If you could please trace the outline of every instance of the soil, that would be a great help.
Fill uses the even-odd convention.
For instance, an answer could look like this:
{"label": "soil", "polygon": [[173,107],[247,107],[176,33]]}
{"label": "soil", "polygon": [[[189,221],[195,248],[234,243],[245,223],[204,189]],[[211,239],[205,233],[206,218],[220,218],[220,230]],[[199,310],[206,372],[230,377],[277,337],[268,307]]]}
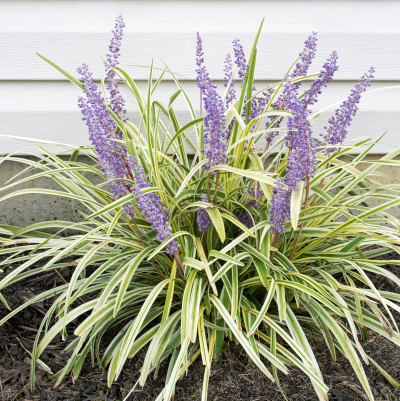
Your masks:
{"label": "soil", "polygon": [[[67,377],[58,388],[54,388],[55,380],[42,368],[38,366],[36,370],[35,394],[29,392],[30,351],[42,318],[53,301],[49,300],[43,303],[39,302],[25,309],[0,327],[0,401],[24,400],[104,401],[123,400],[129,393],[139,376],[146,351],[143,351],[127,362],[118,381],[108,388],[106,373],[100,371],[98,365],[92,366],[88,357],[81,371],[81,376],[74,382],[71,377]],[[240,346],[230,342],[223,350],[220,360],[212,364],[207,400],[214,401],[246,400],[250,401],[285,400],[275,384],[262,374],[247,356]],[[311,336],[310,341],[317,358],[326,383],[330,387],[328,400],[347,401],[360,401],[368,400],[348,361],[339,352],[336,362],[332,360],[326,345],[322,339]],[[2,293],[12,309],[16,308],[27,299],[48,289],[68,281],[72,274],[73,267],[66,267],[58,273],[53,271],[23,280],[5,289]],[[366,352],[370,356],[395,379],[400,381],[400,349],[390,341],[371,331],[368,337],[362,344]],[[303,372],[291,366],[289,375],[279,375],[281,388],[287,400],[300,401],[317,400],[310,381]],[[186,375],[176,384],[175,401],[191,400],[200,401],[204,371],[200,356],[193,362]],[[394,389],[372,364],[364,367],[370,380],[370,384],[376,400],[400,400],[400,390]],[[129,395],[128,400],[155,400],[165,384],[165,379],[168,367],[168,360],[160,365],[157,378],[150,378],[142,389],[138,387]],[[64,342],[59,334],[40,357],[54,373],[61,369],[67,358],[62,352],[68,342],[74,338],[71,334]],[[377,288],[400,293],[400,289],[389,279],[368,274]],[[400,277],[400,266],[387,265],[386,268]],[[0,317],[7,315],[7,309],[0,303]],[[395,313],[395,318],[400,324],[400,315]],[[396,260],[399,255],[393,254],[389,257]],[[105,350],[107,340],[103,345]],[[108,340],[112,339],[112,332]],[[0,279],[6,274],[2,273]]]}

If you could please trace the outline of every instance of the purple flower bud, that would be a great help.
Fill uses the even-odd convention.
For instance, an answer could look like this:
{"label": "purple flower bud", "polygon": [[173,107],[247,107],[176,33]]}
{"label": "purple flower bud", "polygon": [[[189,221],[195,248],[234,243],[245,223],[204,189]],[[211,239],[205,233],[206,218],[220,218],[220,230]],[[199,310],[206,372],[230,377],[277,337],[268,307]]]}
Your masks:
{"label": "purple flower bud", "polygon": [[[253,225],[253,221],[249,212],[248,211],[244,211],[244,213],[242,213],[237,216],[239,221],[245,226],[250,229]],[[242,231],[240,228],[239,231]]]}
{"label": "purple flower bud", "polygon": [[270,224],[272,224],[270,231],[273,233],[280,233],[285,231],[284,223],[286,219],[290,218],[290,190],[285,189],[285,185],[282,178],[278,178],[276,181],[276,185],[273,192],[271,200],[271,205],[269,210],[270,214]]}
{"label": "purple flower bud", "polygon": [[[198,227],[201,232],[206,233],[209,227],[210,228],[212,224],[212,223],[206,208],[200,208],[197,214],[197,221]],[[206,202],[208,202],[207,195],[201,195],[201,201]]]}
{"label": "purple flower bud", "polygon": [[[258,199],[264,194],[261,190],[259,184],[257,187],[257,192],[254,188],[250,189],[249,194],[256,198],[251,200],[247,203],[247,205],[256,209],[260,208],[259,207],[259,204]],[[246,209],[245,211],[237,216],[240,222],[246,226],[248,228],[252,227],[253,225],[253,220],[250,214]]]}
{"label": "purple flower bud", "polygon": [[262,197],[263,193],[262,189],[261,191],[259,184],[257,187],[257,192],[254,187],[248,193],[257,199],[253,199],[248,202],[248,205],[257,209],[259,208],[259,198]]}

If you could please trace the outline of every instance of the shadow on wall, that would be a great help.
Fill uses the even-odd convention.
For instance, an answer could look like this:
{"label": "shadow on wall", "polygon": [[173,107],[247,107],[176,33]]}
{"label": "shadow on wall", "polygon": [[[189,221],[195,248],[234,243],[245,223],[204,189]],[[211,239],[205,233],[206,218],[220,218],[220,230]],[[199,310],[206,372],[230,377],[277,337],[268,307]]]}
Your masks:
{"label": "shadow on wall", "polygon": [[[69,221],[81,221],[85,219],[80,212],[86,213],[90,212],[81,202],[68,199],[58,196],[39,194],[23,194],[0,202],[0,224],[11,225],[23,227],[40,222],[56,220]],[[40,177],[17,186],[7,191],[0,191],[0,198],[8,193],[27,188],[41,188],[57,190],[64,190],[55,181],[47,177]],[[14,161],[5,161],[0,166],[0,188],[4,186],[7,181],[28,167],[27,164]],[[83,175],[95,184],[99,184],[103,181],[100,177],[91,173],[84,172]],[[85,163],[93,165],[94,163],[88,156],[78,156],[77,162]],[[18,179],[42,172],[39,169],[31,170],[28,174],[21,175]],[[38,160],[32,156],[22,156],[21,159]],[[68,160],[69,156],[58,156],[64,160]]]}

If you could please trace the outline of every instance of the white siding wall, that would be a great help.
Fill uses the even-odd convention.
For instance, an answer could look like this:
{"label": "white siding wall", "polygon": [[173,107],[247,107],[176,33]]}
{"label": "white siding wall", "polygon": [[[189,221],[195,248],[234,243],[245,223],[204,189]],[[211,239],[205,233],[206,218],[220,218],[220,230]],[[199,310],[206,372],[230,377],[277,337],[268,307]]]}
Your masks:
{"label": "white siding wall", "polygon": [[[149,66],[152,57],[157,67],[162,67],[161,58],[175,72],[184,76],[184,85],[198,109],[198,91],[195,80],[195,51],[197,30],[202,34],[205,62],[212,77],[222,89],[223,63],[226,53],[232,51],[231,40],[239,37],[248,55],[254,37],[262,17],[266,17],[258,48],[256,78],[256,87],[281,79],[303,47],[303,43],[311,31],[318,31],[318,52],[310,72],[317,72],[332,50],[338,50],[340,69],[334,80],[321,96],[317,106],[322,108],[346,97],[356,81],[371,65],[376,67],[375,81],[371,89],[400,84],[400,1],[312,1],[308,0],[286,1],[174,1],[170,0],[158,1],[100,1],[43,0],[11,1],[0,0],[0,132],[9,134],[79,145],[87,144],[87,132],[76,103],[80,91],[37,56],[37,51],[75,75],[76,67],[83,62],[88,63],[96,79],[100,79],[103,72],[102,58],[107,52],[116,14],[123,14],[126,25],[123,41],[121,62],[144,89],[148,70],[131,65]],[[360,110],[350,130],[350,137],[377,137],[387,130],[385,141],[388,146],[381,145],[375,149],[376,154],[387,151],[390,146],[400,145],[400,87],[365,95],[360,104]],[[154,96],[164,102],[176,91],[175,84],[167,78]],[[0,138],[0,154],[21,148],[25,144]],[[184,122],[187,118],[185,101],[179,99],[175,105],[179,119]],[[134,102],[125,90],[130,119],[137,120],[138,114]],[[321,131],[324,123],[333,112],[334,108],[327,112],[315,126],[315,132]]]}

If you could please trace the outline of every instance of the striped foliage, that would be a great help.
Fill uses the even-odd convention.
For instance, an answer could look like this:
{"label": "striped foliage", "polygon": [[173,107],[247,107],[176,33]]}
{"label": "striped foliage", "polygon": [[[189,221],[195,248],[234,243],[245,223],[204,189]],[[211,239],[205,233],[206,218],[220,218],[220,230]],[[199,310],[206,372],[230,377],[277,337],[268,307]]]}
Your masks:
{"label": "striped foliage", "polygon": [[[399,309],[400,295],[376,289],[366,273],[385,275],[400,286],[400,280],[382,267],[385,262],[375,258],[398,250],[400,222],[390,214],[390,208],[400,205],[397,184],[381,184],[378,168],[384,164],[396,165],[400,147],[377,161],[364,159],[377,143],[367,139],[339,146],[336,152],[328,155],[321,148],[317,154],[317,169],[307,192],[301,188],[292,194],[290,219],[274,245],[269,222],[270,201],[277,177],[284,177],[287,164],[287,150],[280,139],[264,153],[259,151],[258,141],[276,123],[267,116],[285,117],[291,113],[272,111],[270,102],[258,117],[249,121],[249,105],[256,59],[257,35],[239,100],[225,111],[227,124],[235,117],[232,134],[229,139],[226,164],[212,167],[213,175],[203,170],[203,119],[197,115],[177,76],[166,66],[161,78],[154,82],[151,67],[147,94],[140,93],[134,79],[121,67],[114,70],[130,90],[142,117],[139,125],[113,115],[129,154],[137,157],[151,185],[145,192],[156,192],[168,208],[173,236],[180,246],[179,261],[165,253],[166,241],[160,244],[151,226],[136,208],[135,220],[140,236],[131,218],[124,215],[123,206],[128,201],[135,203],[131,194],[119,199],[113,198],[106,185],[94,185],[85,173],[104,176],[97,164],[87,165],[77,161],[77,155],[86,155],[96,162],[98,156],[92,147],[75,148],[62,144],[73,155],[66,161],[45,148],[51,142],[35,144],[41,151],[36,160],[20,158],[16,153],[0,157],[0,164],[7,160],[25,164],[24,175],[14,177],[1,189],[8,192],[0,200],[37,193],[77,200],[90,212],[81,213],[77,221],[49,221],[23,227],[0,225],[0,254],[5,257],[0,264],[9,273],[0,283],[0,290],[21,280],[45,271],[71,266],[75,269],[70,282],[32,298],[2,319],[0,325],[31,304],[57,296],[39,328],[32,354],[31,386],[33,391],[35,362],[42,364],[40,355],[59,332],[66,336],[68,328],[75,326],[72,342],[67,346],[69,361],[55,376],[59,385],[68,373],[78,378],[84,359],[93,355],[99,368],[108,372],[108,385],[118,379],[125,363],[143,348],[147,351],[138,383],[143,386],[150,374],[165,360],[169,363],[166,385],[157,400],[170,400],[178,381],[196,358],[201,358],[205,369],[202,400],[206,400],[211,365],[219,359],[227,336],[241,344],[252,360],[267,377],[278,382],[277,370],[287,374],[295,365],[308,375],[320,400],[328,400],[328,390],[309,342],[310,336],[323,337],[334,360],[338,350],[347,357],[369,398],[374,399],[362,364],[375,363],[363,350],[361,341],[371,329],[400,346],[400,333],[390,311]],[[52,178],[63,190],[51,190],[38,188],[8,191],[19,184],[44,176]],[[157,85],[166,77],[175,81],[177,89],[166,106],[157,100]],[[187,101],[191,121],[182,127],[174,112],[173,101],[179,96]],[[213,225],[204,236],[198,229],[196,219],[199,208],[206,209]],[[263,192],[257,209],[248,205],[250,189],[259,184]],[[104,350],[103,336],[115,326],[120,330]],[[251,227],[244,226],[236,217],[245,211],[251,214]],[[81,82],[42,56],[79,88]],[[282,89],[282,81],[270,86],[273,98]],[[210,202],[200,201],[210,186]],[[400,385],[379,367],[394,387]],[[382,201],[377,207],[368,206],[374,198]],[[363,172],[357,167],[360,161],[369,165]],[[309,118],[313,123],[322,113],[316,113]],[[316,78],[312,75],[297,80]],[[48,326],[54,316],[54,326]],[[2,295],[0,300],[8,307]]]}

